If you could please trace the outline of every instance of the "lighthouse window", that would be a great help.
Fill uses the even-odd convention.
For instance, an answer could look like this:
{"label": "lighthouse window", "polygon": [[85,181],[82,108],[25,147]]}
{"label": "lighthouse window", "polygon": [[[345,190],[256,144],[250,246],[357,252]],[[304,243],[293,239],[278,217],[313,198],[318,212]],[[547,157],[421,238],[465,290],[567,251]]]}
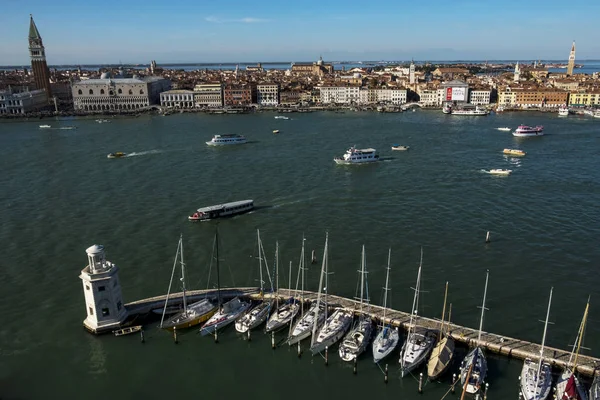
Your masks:
{"label": "lighthouse window", "polygon": [[105,291],[105,286],[99,286],[98,289],[99,292]]}
{"label": "lighthouse window", "polygon": [[108,316],[110,315],[109,308],[103,308],[102,311],[102,316]]}

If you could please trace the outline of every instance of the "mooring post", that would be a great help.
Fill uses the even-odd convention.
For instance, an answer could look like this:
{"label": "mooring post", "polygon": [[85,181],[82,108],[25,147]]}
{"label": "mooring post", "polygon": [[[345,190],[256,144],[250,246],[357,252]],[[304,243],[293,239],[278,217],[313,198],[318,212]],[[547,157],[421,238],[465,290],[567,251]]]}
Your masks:
{"label": "mooring post", "polygon": [[218,331],[217,327],[215,327],[214,336],[215,343],[218,343]]}
{"label": "mooring post", "polygon": [[421,372],[419,376],[419,384],[418,391],[421,395],[423,392],[422,386],[423,378],[423,373]]}
{"label": "mooring post", "polygon": [[452,380],[451,393],[454,394],[455,392],[455,385],[457,381],[457,377],[456,373],[453,373]]}
{"label": "mooring post", "polygon": [[251,329],[248,329],[247,334],[247,338],[250,343],[251,340]]}
{"label": "mooring post", "polygon": [[357,374],[357,359],[355,356],[354,361],[353,370],[353,374]]}
{"label": "mooring post", "polygon": [[483,399],[486,400],[487,400],[487,396],[489,387],[489,383],[486,382],[485,386],[485,390]]}
{"label": "mooring post", "polygon": [[173,331],[174,343],[177,344],[178,344],[177,331],[176,327],[174,327]]}
{"label": "mooring post", "polygon": [[146,342],[145,341],[143,329],[141,330],[140,331],[140,339],[142,344]]}
{"label": "mooring post", "polygon": [[327,367],[328,363],[328,346],[326,346],[325,349],[325,364]]}
{"label": "mooring post", "polygon": [[487,231],[485,242],[488,243],[492,242],[491,241],[490,236],[490,231]]}
{"label": "mooring post", "polygon": [[299,340],[297,343],[297,353],[299,358],[300,358],[302,353],[301,352],[301,344]]}
{"label": "mooring post", "polygon": [[385,364],[384,377],[384,383],[388,384],[388,364]]}
{"label": "mooring post", "polygon": [[272,349],[275,349],[276,348],[275,344],[275,340],[274,331],[272,331],[271,338],[271,343]]}

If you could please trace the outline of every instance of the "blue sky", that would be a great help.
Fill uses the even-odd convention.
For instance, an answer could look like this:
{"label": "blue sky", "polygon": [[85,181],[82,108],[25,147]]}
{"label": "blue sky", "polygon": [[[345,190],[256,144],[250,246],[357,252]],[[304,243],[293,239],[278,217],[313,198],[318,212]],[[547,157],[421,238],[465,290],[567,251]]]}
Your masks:
{"label": "blue sky", "polygon": [[0,0],[0,65],[25,65],[29,63],[27,38],[30,12],[43,38],[49,64],[124,63],[145,63],[154,58],[158,64],[177,62],[294,61],[316,60],[321,53],[326,60],[416,60],[566,59],[573,39],[577,44],[577,59],[600,59],[597,21],[600,10],[600,0],[545,1],[531,0],[512,1],[468,0],[413,2],[383,0],[375,1],[336,0],[268,1],[148,0],[140,1],[108,0],[89,2],[69,0]]}

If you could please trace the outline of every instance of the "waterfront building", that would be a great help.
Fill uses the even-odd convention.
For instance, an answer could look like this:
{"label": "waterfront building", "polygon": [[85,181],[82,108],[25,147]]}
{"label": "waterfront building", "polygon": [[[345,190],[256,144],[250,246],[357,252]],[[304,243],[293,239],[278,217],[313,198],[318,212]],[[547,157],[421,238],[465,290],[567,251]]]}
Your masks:
{"label": "waterfront building", "polygon": [[271,106],[279,104],[279,96],[280,88],[279,84],[271,83],[263,83],[257,85],[257,104],[265,106]]}
{"label": "waterfront building", "polygon": [[320,102],[323,104],[353,104],[359,102],[360,94],[360,86],[355,86],[348,85],[344,86],[324,86],[320,87]]}
{"label": "waterfront building", "polygon": [[155,76],[143,77],[138,77],[134,75],[132,78],[111,78],[109,73],[103,73],[100,79],[89,79],[76,82],[72,84],[72,91],[75,110],[94,111],[123,111],[144,109],[156,104],[160,104],[160,93],[171,89],[171,82],[164,78]]}
{"label": "waterfront building", "polygon": [[508,86],[499,89],[498,94],[498,105],[507,108],[516,107],[516,96],[517,92],[523,89],[519,89],[515,90]]}
{"label": "waterfront building", "polygon": [[301,101],[302,96],[302,92],[298,90],[290,89],[286,89],[288,90],[282,90],[280,93],[280,104],[283,105],[296,105],[300,103]]}
{"label": "waterfront building", "polygon": [[39,90],[16,92],[10,87],[4,91],[0,91],[0,114],[9,114],[13,115],[24,114],[41,109],[47,106],[48,102],[45,89],[39,89]]}
{"label": "waterfront building", "polygon": [[442,83],[441,88],[443,91],[443,95],[442,102],[451,102],[455,104],[463,104],[468,102],[469,89],[469,85],[465,82],[458,80],[451,80],[451,81]]}
{"label": "waterfront building", "polygon": [[419,97],[419,102],[422,106],[429,107],[440,107],[442,104],[442,100],[443,90],[425,86],[418,86],[416,92]]}
{"label": "waterfront building", "polygon": [[46,62],[45,49],[41,36],[30,13],[30,23],[28,40],[29,42],[29,50],[33,74],[36,88],[40,90],[45,90],[46,96],[48,102],[52,97],[52,92],[50,84],[50,73]]}
{"label": "waterfront building", "polygon": [[199,84],[195,85],[194,90],[194,98],[196,107],[223,107],[223,89],[221,83],[206,83],[204,84]]}
{"label": "waterfront building", "polygon": [[572,47],[570,52],[568,61],[567,70],[567,75],[572,75],[573,73],[574,68],[575,64],[575,50],[576,52],[575,45],[575,41],[573,41]]}
{"label": "waterfront building", "polygon": [[256,86],[251,84],[246,84],[238,85],[236,84],[226,85],[223,91],[224,105],[229,106],[249,105],[255,103],[256,103]]}
{"label": "waterfront building", "polygon": [[469,75],[469,70],[464,68],[454,67],[440,67],[435,69],[432,73],[433,77],[439,78],[443,80],[452,80],[460,76],[464,76]]}
{"label": "waterfront building", "polygon": [[568,104],[568,99],[569,93],[564,91],[551,90],[547,89],[528,89],[516,92],[515,101],[515,105],[521,108],[544,107],[557,108],[565,104]]}
{"label": "waterfront building", "polygon": [[574,91],[578,89],[579,87],[579,82],[575,80],[571,79],[556,79],[553,81],[553,85],[555,88],[570,91]]}
{"label": "waterfront building", "polygon": [[490,104],[492,90],[488,89],[471,89],[469,92],[469,103],[476,105],[485,105]]}
{"label": "waterfront building", "polygon": [[304,75],[312,75],[323,76],[328,74],[332,74],[334,70],[333,65],[334,64],[324,63],[321,56],[317,62],[309,63],[293,63],[292,65],[291,72]]}
{"label": "waterfront building", "polygon": [[600,89],[593,89],[591,90],[582,90],[574,92],[570,92],[569,97],[569,101],[568,106],[600,107]]}
{"label": "waterfront building", "polygon": [[406,89],[396,88],[371,88],[361,87],[359,93],[358,103],[364,104],[387,103],[397,105],[405,104],[407,101],[407,96],[408,92]]}
{"label": "waterfront building", "polygon": [[518,83],[520,80],[520,72],[519,63],[517,62],[515,66],[514,73],[513,81],[516,83]]}
{"label": "waterfront building", "polygon": [[94,245],[85,250],[88,257],[88,265],[81,271],[80,278],[82,280],[87,316],[83,323],[85,328],[94,333],[98,333],[115,329],[127,318],[128,313],[122,302],[122,295],[119,277],[118,276],[118,267],[106,259],[103,245]]}
{"label": "waterfront building", "polygon": [[182,109],[191,109],[195,107],[195,92],[190,90],[171,90],[160,93],[160,103],[161,107],[173,108]]}

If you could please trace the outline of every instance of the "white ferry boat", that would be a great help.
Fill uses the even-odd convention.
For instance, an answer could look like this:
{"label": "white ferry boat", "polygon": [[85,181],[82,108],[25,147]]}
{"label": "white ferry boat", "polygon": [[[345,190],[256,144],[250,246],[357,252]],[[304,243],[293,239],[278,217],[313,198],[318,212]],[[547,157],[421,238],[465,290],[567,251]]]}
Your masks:
{"label": "white ferry boat", "polygon": [[50,125],[44,124],[46,125],[40,125],[39,128],[42,129],[47,129],[51,128],[51,125]]}
{"label": "white ferry boat", "polygon": [[360,164],[374,162],[379,161],[379,156],[374,148],[370,148],[362,149],[358,149],[354,146],[349,149],[346,152],[342,157],[335,157],[334,160],[337,164]]}
{"label": "white ferry boat", "polygon": [[470,108],[451,110],[451,114],[453,115],[472,116],[484,116],[489,114],[489,111],[477,107],[475,108]]}
{"label": "white ferry boat", "polygon": [[218,146],[229,145],[242,144],[247,143],[247,139],[243,135],[235,134],[225,134],[223,135],[215,135],[210,141],[206,142],[207,145],[212,146]]}
{"label": "white ferry boat", "polygon": [[232,202],[223,204],[200,208],[187,218],[191,221],[199,221],[231,216],[248,212],[254,209],[254,205],[253,200],[244,200],[242,201]]}
{"label": "white ferry boat", "polygon": [[543,126],[529,127],[531,126],[520,125],[512,134],[517,137],[543,136],[543,130]]}
{"label": "white ferry boat", "polygon": [[569,115],[569,111],[568,107],[565,106],[561,106],[558,111],[558,115],[561,116],[567,116]]}

